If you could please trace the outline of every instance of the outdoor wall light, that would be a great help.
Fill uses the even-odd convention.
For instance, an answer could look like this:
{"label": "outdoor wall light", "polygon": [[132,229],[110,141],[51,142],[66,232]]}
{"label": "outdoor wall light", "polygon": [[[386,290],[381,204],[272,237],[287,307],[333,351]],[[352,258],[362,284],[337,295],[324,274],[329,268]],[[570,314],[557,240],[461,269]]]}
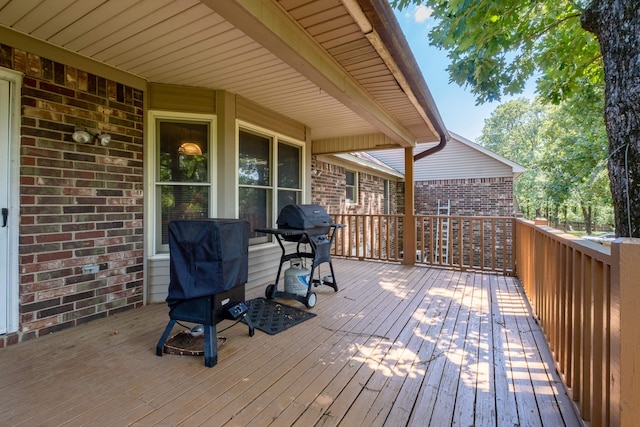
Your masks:
{"label": "outdoor wall light", "polygon": [[99,133],[101,134],[96,134],[95,137],[100,143],[101,145],[105,146],[109,144],[111,140],[111,135],[106,133]]}
{"label": "outdoor wall light", "polygon": [[73,142],[74,141],[78,143],[88,143],[91,139],[91,135],[86,130],[76,129],[72,135]]}
{"label": "outdoor wall light", "polygon": [[111,140],[111,135],[104,133],[98,133],[93,134],[88,131],[88,129],[77,129],[73,132],[72,137],[73,141],[80,143],[89,143],[92,139],[96,139],[101,145],[105,146],[109,144]]}

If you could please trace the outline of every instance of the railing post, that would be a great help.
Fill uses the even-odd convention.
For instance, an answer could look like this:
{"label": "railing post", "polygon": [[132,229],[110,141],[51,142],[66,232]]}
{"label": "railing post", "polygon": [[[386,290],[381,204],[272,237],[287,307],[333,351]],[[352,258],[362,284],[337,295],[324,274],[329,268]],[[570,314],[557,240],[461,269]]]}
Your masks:
{"label": "railing post", "polygon": [[611,297],[611,390],[610,425],[625,427],[637,426],[640,419],[640,277],[637,270],[640,263],[640,239],[634,238],[619,238],[612,244]]}
{"label": "railing post", "polygon": [[414,200],[414,176],[413,172],[414,168],[413,148],[408,146],[405,150],[405,211],[403,223],[403,258],[402,263],[405,265],[414,265],[416,260],[416,248],[417,250],[416,239],[415,211]]}

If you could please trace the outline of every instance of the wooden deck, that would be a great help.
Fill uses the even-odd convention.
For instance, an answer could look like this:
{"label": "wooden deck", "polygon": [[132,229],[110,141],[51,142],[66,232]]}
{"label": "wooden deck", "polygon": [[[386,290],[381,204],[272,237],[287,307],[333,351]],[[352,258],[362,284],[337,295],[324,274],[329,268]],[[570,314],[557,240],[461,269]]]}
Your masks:
{"label": "wooden deck", "polygon": [[[153,305],[0,350],[0,418],[2,425],[105,425],[310,426],[314,425],[373,426],[574,426],[581,425],[552,364],[542,333],[529,312],[517,280],[506,277],[379,263],[333,259],[340,292],[324,287],[317,288],[318,303],[312,310],[318,316],[273,337],[258,330],[249,338],[245,324],[238,324],[221,333],[229,340],[219,349],[219,362],[214,368],[205,368],[202,357],[168,355],[155,357],[155,346],[168,320],[166,304]],[[248,292],[248,298],[264,295],[264,286]],[[219,331],[233,323],[225,321],[217,325]],[[298,302],[282,300],[289,305],[303,307]]]}

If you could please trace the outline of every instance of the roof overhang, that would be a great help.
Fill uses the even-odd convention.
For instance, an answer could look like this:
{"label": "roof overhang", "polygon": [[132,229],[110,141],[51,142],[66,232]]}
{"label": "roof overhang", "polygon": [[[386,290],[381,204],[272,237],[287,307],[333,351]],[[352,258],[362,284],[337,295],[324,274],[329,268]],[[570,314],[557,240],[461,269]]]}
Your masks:
{"label": "roof overhang", "polygon": [[356,156],[356,155],[348,153],[339,153],[326,156],[325,155],[318,157],[321,159],[328,158],[332,159],[331,162],[336,163],[336,160],[340,160],[337,163],[343,164],[347,167],[357,167],[360,169],[366,170],[377,176],[387,177],[399,180],[404,180],[404,174],[381,162],[374,158],[370,159]]}
{"label": "roof overhang", "polygon": [[41,2],[36,5],[20,0],[9,0],[0,7],[0,24],[3,43],[64,63],[70,63],[97,75],[140,87],[140,82],[157,83],[222,90],[241,96],[266,108],[302,123],[310,129],[314,148],[325,153],[324,147],[340,145],[340,151],[355,151],[348,143],[357,137],[375,146],[360,146],[357,150],[380,148],[379,142],[384,140],[384,146],[411,147],[418,142],[439,141],[446,131],[432,98],[387,0],[318,0],[314,1],[254,0],[197,0],[133,2],[110,0],[99,2]]}

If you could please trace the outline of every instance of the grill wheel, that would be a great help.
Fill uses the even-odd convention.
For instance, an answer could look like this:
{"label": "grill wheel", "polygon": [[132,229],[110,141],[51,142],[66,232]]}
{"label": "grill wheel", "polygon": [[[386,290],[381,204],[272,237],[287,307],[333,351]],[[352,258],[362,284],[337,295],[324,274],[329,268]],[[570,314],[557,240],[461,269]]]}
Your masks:
{"label": "grill wheel", "polygon": [[315,305],[317,301],[316,293],[312,292],[308,294],[305,304],[307,308],[313,308]]}

